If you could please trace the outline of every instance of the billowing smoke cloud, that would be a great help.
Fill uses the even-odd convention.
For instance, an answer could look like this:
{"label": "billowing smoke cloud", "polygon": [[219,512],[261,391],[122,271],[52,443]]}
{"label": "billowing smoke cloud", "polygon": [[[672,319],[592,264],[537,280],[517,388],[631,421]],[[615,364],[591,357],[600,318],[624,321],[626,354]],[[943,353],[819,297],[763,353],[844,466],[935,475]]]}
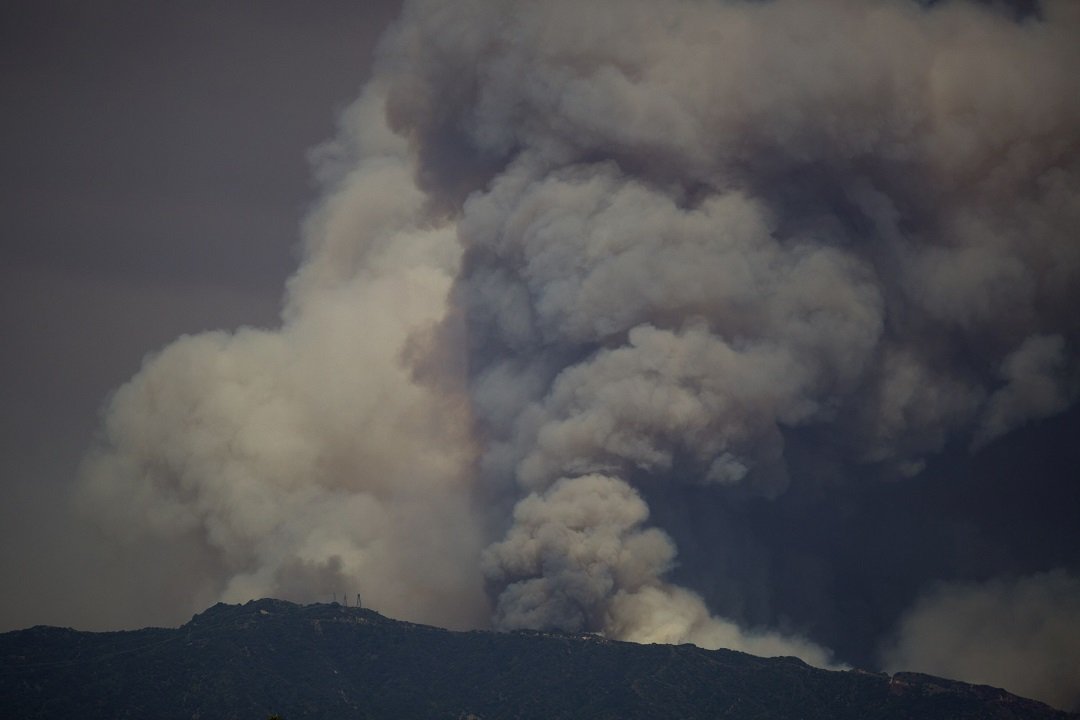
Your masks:
{"label": "billowing smoke cloud", "polygon": [[1078,393],[1074,307],[1080,306],[1080,73],[1080,9],[1068,0],[1044,3],[1040,17],[1021,22],[990,7],[957,1],[928,8],[903,0],[728,2],[618,0],[531,2],[411,2],[384,41],[374,80],[343,122],[342,137],[320,154],[328,195],[308,226],[304,262],[290,285],[282,329],[184,338],[157,356],[112,400],[102,446],[87,460],[85,499],[122,536],[186,542],[213,561],[199,592],[231,599],[328,584],[359,586],[376,606],[403,617],[451,624],[596,630],[627,639],[730,646],[828,663],[826,650],[777,629],[744,630],[711,614],[700,596],[666,580],[677,554],[670,536],[649,524],[645,496],[687,485],[776,496],[799,479],[785,457],[786,434],[804,428],[827,429],[838,465],[873,464],[895,475],[913,474],[951,438],[977,446],[1070,406]]}
{"label": "billowing smoke cloud", "polygon": [[886,667],[900,669],[915,666],[927,672],[983,684],[1008,687],[1012,691],[1064,708],[1080,709],[1080,579],[1060,570],[1027,577],[976,584],[943,585],[921,599],[902,621],[895,642],[884,653]]}
{"label": "billowing smoke cloud", "polygon": [[213,563],[186,599],[195,607],[217,598],[232,602],[271,594],[317,600],[348,591],[360,591],[371,605],[453,626],[483,624],[488,614],[475,559],[482,546],[481,527],[469,495],[471,455],[467,406],[447,388],[438,394],[415,383],[401,357],[412,336],[440,319],[459,258],[451,229],[426,226],[421,208],[424,199],[411,180],[409,168],[393,157],[394,140],[372,137],[364,163],[339,181],[336,191],[310,222],[307,262],[291,282],[284,325],[277,332],[250,329],[182,338],[146,362],[141,372],[115,394],[107,412],[103,445],[85,462],[82,498],[112,531],[138,544],[149,538],[184,543]]}
{"label": "billowing smoke cloud", "polygon": [[1031,419],[1045,417],[1065,409],[1075,394],[1075,377],[1069,377],[1074,371],[1067,360],[1064,340],[1060,335],[1046,336],[1032,335],[1001,363],[1001,375],[1006,384],[990,397],[976,436],[976,442],[981,443],[994,438]]}
{"label": "billowing smoke cloud", "polygon": [[641,528],[649,513],[644,501],[624,482],[598,474],[560,480],[544,496],[531,495],[516,505],[513,527],[505,539],[485,551],[485,568],[490,579],[507,586],[499,597],[495,625],[506,628],[533,627],[568,629],[599,628],[626,640],[649,643],[692,643],[706,647],[729,647],[767,656],[795,654],[814,664],[828,665],[828,653],[812,643],[770,632],[747,633],[731,622],[711,616],[700,597],[689,591],[660,581],[675,557],[673,542],[658,528]]}

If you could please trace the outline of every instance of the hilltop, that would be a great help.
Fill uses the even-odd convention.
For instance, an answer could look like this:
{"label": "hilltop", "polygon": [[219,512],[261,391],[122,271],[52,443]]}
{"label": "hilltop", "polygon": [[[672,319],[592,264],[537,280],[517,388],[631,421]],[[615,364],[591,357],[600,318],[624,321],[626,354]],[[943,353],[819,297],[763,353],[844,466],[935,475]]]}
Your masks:
{"label": "hilltop", "polygon": [[307,718],[677,718],[880,720],[908,718],[1063,720],[1080,717],[995,689],[910,673],[888,675],[854,671],[835,672],[813,668],[794,658],[762,658],[727,650],[706,651],[693,646],[637,645],[592,636],[533,632],[455,632],[389,619],[371,610],[328,604],[305,605],[264,598],[241,605],[216,604],[179,628],[96,633],[41,626],[0,635],[0,702],[8,716],[23,718],[263,718],[276,713],[288,720]]}

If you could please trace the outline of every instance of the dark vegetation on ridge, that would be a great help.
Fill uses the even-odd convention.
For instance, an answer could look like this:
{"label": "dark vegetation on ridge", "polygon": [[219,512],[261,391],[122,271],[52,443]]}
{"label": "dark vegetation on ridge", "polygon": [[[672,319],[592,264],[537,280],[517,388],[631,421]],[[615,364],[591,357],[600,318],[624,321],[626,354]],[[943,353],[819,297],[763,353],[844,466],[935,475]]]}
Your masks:
{"label": "dark vegetation on ridge", "polygon": [[151,628],[137,631],[93,633],[41,626],[0,635],[0,704],[9,718],[180,718],[189,719],[264,718],[275,713],[288,720],[313,718],[697,718],[830,720],[1008,718],[1030,720],[1079,718],[997,689],[906,673],[889,676],[858,671],[834,672],[815,669],[794,658],[766,659],[727,650],[707,651],[692,646],[636,645],[594,637],[533,632],[455,632],[387,619],[374,611],[328,604],[302,606],[267,598],[235,606],[217,604],[178,629]]}

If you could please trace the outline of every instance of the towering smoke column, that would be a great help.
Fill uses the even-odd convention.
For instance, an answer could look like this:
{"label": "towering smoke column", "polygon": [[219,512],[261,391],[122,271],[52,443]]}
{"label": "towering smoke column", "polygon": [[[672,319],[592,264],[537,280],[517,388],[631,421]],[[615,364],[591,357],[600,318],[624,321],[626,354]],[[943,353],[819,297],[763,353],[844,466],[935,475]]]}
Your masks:
{"label": "towering smoke column", "polygon": [[902,477],[952,437],[978,445],[1069,406],[1077,396],[1076,307],[1080,306],[1080,73],[1080,7],[1068,0],[1044,3],[1040,17],[1020,23],[988,6],[956,1],[927,8],[905,0],[727,2],[618,0],[410,2],[384,41],[375,78],[343,122],[342,137],[321,154],[329,194],[307,227],[305,262],[291,282],[282,329],[183,338],[153,359],[111,402],[103,444],[86,463],[84,499],[122,535],[181,541],[201,558],[191,601],[290,592],[319,583],[360,585],[374,606],[410,618],[451,624],[596,630],[626,639],[729,646],[827,663],[827,652],[807,641],[714,618],[698,594],[665,580],[677,554],[670,536],[650,524],[646,497],[683,484],[777,495],[792,482],[784,435],[800,428],[826,428],[840,463],[874,463]]}
{"label": "towering smoke column", "polygon": [[[483,625],[489,614],[476,559],[485,540],[470,494],[472,455],[467,404],[447,381],[438,393],[415,382],[403,359],[411,337],[441,320],[460,255],[451,225],[430,225],[422,209],[426,199],[412,181],[405,144],[385,131],[376,105],[364,100],[348,118],[365,155],[329,181],[332,193],[308,223],[305,264],[290,281],[282,328],[276,332],[251,329],[181,338],[145,363],[140,373],[114,395],[106,414],[103,443],[85,460],[81,500],[134,555],[145,542],[156,540],[182,556],[166,569],[147,562],[140,584],[179,572],[189,575],[183,596],[154,598],[180,615],[219,599],[232,602],[270,595],[306,600],[330,599],[331,593],[361,591],[367,604],[403,616],[456,627]],[[333,175],[335,148],[326,148],[326,172]]]}

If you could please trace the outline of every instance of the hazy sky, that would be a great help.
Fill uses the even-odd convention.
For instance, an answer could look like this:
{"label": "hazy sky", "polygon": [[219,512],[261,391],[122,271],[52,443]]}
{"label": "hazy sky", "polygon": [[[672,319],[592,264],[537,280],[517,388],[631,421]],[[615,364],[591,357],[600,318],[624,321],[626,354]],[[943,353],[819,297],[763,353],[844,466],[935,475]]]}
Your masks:
{"label": "hazy sky", "polygon": [[1076,704],[1080,653],[1080,352],[1080,240],[1080,14],[1069,1],[1006,3],[823,0],[809,2],[412,2],[373,66],[375,41],[398,11],[397,2],[263,3],[251,11],[209,3],[8,3],[0,13],[3,252],[0,435],[0,630],[42,623],[92,628],[179,623],[207,604],[269,594],[305,601],[356,589],[386,615],[458,627],[590,629],[633,640],[696,643],[878,668],[919,670],[999,685],[1065,706]]}
{"label": "hazy sky", "polygon": [[108,394],[137,370],[143,356],[186,332],[277,323],[285,278],[296,268],[301,219],[318,194],[306,155],[311,148],[333,136],[338,114],[358,93],[367,76],[374,41],[396,11],[396,2],[321,2],[309,7],[293,2],[267,2],[248,7],[201,2],[165,6],[109,0],[98,4],[10,2],[2,7],[0,86],[6,110],[1,118],[4,235],[0,311],[3,327],[0,421],[4,578],[18,578],[3,595],[3,627],[71,622],[59,608],[72,606],[63,569],[30,560],[66,552],[60,497],[72,483]]}

